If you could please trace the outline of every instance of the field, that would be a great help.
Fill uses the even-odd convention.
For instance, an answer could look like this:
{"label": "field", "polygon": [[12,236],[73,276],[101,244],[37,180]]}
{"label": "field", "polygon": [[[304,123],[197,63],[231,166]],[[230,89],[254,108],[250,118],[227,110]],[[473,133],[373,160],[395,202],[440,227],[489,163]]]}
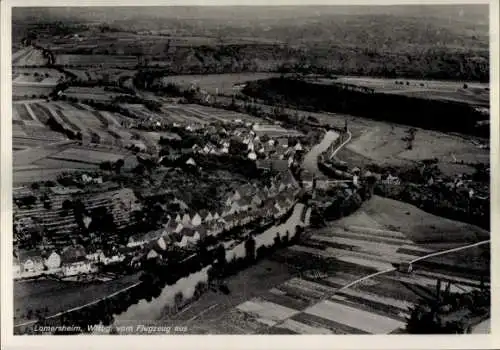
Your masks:
{"label": "field", "polygon": [[131,77],[135,74],[135,70],[131,70],[111,69],[113,68],[105,69],[93,69],[86,68],[82,69],[65,69],[68,73],[75,74],[76,78],[82,81],[87,81],[106,80],[110,82],[114,82],[118,83],[122,80]]}
{"label": "field", "polygon": [[65,77],[65,75],[55,69],[47,68],[38,68],[13,67],[12,78],[13,84],[39,83],[45,85],[56,85],[59,80],[63,80]]}
{"label": "field", "polygon": [[374,163],[382,165],[397,165],[410,164],[415,161],[434,158],[438,159],[441,170],[447,174],[453,174],[459,172],[472,172],[474,169],[457,163],[461,161],[468,163],[489,163],[489,153],[487,149],[482,149],[470,139],[465,137],[426,130],[418,129],[415,135],[411,150],[407,150],[407,142],[402,140],[408,135],[407,128],[378,123],[369,128],[359,128],[354,123],[354,131],[353,140],[342,150],[338,154],[338,158],[347,161],[352,161],[356,164],[359,158],[364,158],[366,163]]}
{"label": "field", "polygon": [[34,312],[38,309],[43,310],[47,307],[49,316],[50,315],[91,302],[135,283],[138,282],[138,275],[129,275],[109,282],[101,283],[84,284],[75,282],[62,282],[51,280],[30,281],[26,282],[19,281],[14,283],[14,325],[27,321],[26,314],[30,309]]}
{"label": "field", "polygon": [[98,87],[89,88],[87,87],[79,87],[73,86],[64,91],[64,95],[70,97],[74,97],[80,100],[84,100],[89,99],[87,100],[104,101],[111,101],[116,97],[124,94],[117,93],[115,92],[105,91],[104,88]]}
{"label": "field", "polygon": [[97,54],[93,55],[64,54],[57,54],[56,57],[56,64],[57,64],[73,68],[76,67],[83,67],[106,68],[132,68],[136,66],[138,62],[136,57],[132,56],[124,56],[102,55]]}
{"label": "field", "polygon": [[12,54],[12,64],[15,68],[15,66],[39,66],[47,64],[47,59],[43,57],[41,50],[35,49],[31,47],[26,47]]}
{"label": "field", "polygon": [[12,85],[12,96],[24,97],[27,99],[32,98],[36,98],[42,96],[48,96],[53,90],[54,84],[48,84],[46,85],[35,83],[31,84],[21,84],[23,85],[15,84]]}
{"label": "field", "polygon": [[[13,104],[13,139],[14,183],[26,183],[32,181],[37,181],[42,177],[46,179],[56,179],[58,172],[97,168],[101,162],[122,159],[131,153],[123,147],[133,142],[142,142],[151,147],[156,147],[159,136],[132,131],[122,127],[121,123],[129,119],[116,113],[97,111],[88,106],[76,103],[38,101],[40,102],[19,102]],[[61,133],[53,131],[46,125],[49,118],[53,118],[67,129],[82,133],[84,137],[84,143],[91,143],[93,146],[76,146]],[[134,136],[139,136],[139,140],[133,141]]]}
{"label": "field", "polygon": [[133,137],[132,132],[122,127],[121,123],[130,119],[115,113],[103,112],[92,109],[94,108],[77,103],[55,102],[37,102],[32,104],[37,116],[43,116],[48,119],[48,115],[54,117],[59,123],[67,128],[76,132],[80,132],[93,143],[97,143],[116,146],[123,147],[129,144]]}
{"label": "field", "polygon": [[15,184],[20,184],[38,181],[42,178],[45,180],[57,178],[57,175],[65,171],[92,169],[96,169],[102,161],[113,161],[126,158],[130,152],[101,148],[87,148],[83,146],[78,146],[67,142],[65,143],[42,144],[29,148],[21,149],[13,153],[14,163],[14,171],[13,180]]}
{"label": "field", "polygon": [[[350,84],[363,87],[371,88],[380,93],[397,94],[425,98],[439,99],[470,103],[469,104],[489,107],[489,85],[484,83],[466,82],[424,80],[404,79],[389,79],[362,77],[340,77],[333,80],[325,79],[320,79],[316,82],[324,84],[333,83],[331,84],[339,83]],[[396,81],[403,81],[405,84],[396,84]],[[467,88],[464,88],[464,82],[467,86]]]}
{"label": "field", "polygon": [[259,125],[254,128],[255,133],[259,136],[267,135],[268,136],[272,138],[286,137],[293,136],[300,136],[303,134],[298,131],[294,130],[288,130],[278,125]]}
{"label": "field", "polygon": [[192,122],[206,124],[216,122],[233,122],[239,120],[245,122],[257,123],[262,121],[260,119],[246,114],[208,107],[205,106],[185,104],[180,105],[166,104],[161,108],[171,122],[186,123]]}
{"label": "field", "polygon": [[248,81],[258,80],[278,76],[278,74],[270,73],[243,73],[239,74],[219,74],[197,75],[187,75],[169,76],[162,79],[163,84],[173,83],[187,89],[192,86],[198,87],[203,90],[211,94],[217,94],[215,93],[230,95],[239,90],[234,85],[243,84]]}
{"label": "field", "polygon": [[68,148],[61,152],[50,156],[51,159],[67,161],[73,161],[85,163],[95,164],[99,164],[105,161],[115,162],[116,161],[123,158],[123,155],[112,153],[105,152],[96,150],[97,151],[93,151],[89,149],[81,148]]}

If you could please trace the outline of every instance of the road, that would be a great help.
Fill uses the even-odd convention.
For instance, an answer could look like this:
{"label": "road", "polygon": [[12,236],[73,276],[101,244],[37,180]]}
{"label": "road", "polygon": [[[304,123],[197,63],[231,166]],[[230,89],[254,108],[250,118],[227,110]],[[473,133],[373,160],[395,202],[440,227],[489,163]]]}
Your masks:
{"label": "road", "polygon": [[348,135],[347,139],[343,142],[334,150],[330,156],[330,159],[333,159],[336,155],[345,145],[351,141],[352,137],[352,133],[348,130],[347,131],[347,135]]}
{"label": "road", "polygon": [[[475,247],[481,245],[490,243],[490,240],[486,240],[480,242],[442,251],[435,252],[412,260],[407,263],[413,264],[430,258],[447,254]],[[360,278],[345,285],[340,288],[334,293],[328,296],[325,300],[332,297],[336,293],[342,291],[367,280],[380,275],[385,274],[396,271],[396,268],[390,268],[385,270],[374,273]]]}

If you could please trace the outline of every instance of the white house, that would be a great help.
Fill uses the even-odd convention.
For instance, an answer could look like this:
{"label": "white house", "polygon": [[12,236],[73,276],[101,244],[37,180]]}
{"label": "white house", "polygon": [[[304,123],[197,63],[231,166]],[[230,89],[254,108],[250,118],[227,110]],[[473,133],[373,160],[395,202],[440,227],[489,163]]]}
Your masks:
{"label": "white house", "polygon": [[157,241],[158,242],[156,242],[158,246],[161,250],[165,250],[167,249],[167,245],[165,240],[164,237],[160,237]]}
{"label": "white house", "polygon": [[193,158],[189,158],[186,162],[187,166],[188,165],[196,166],[196,163]]}
{"label": "white house", "polygon": [[236,190],[233,195],[232,198],[233,201],[237,201],[241,199],[242,197],[239,191],[237,190]]}
{"label": "white house", "polygon": [[353,184],[356,186],[360,185],[359,184],[358,179],[359,181],[359,177],[358,175],[354,175],[353,178]]}
{"label": "white house", "polygon": [[[104,262],[104,261],[106,257],[102,251],[100,250],[95,251],[97,252],[91,253],[86,255],[86,259],[90,261],[97,262]],[[129,240],[132,242],[133,240],[134,239]]]}
{"label": "white house", "polygon": [[189,242],[193,244],[195,244],[199,241],[201,237],[200,238],[200,234],[199,232],[195,232],[193,236],[189,237],[187,237]]}
{"label": "white house", "polygon": [[262,200],[259,195],[257,195],[257,194],[253,196],[251,203],[254,206],[260,206],[262,204]]}
{"label": "white house", "polygon": [[297,151],[302,151],[303,149],[303,148],[300,142],[299,142],[295,145],[294,149]]}
{"label": "white house", "polygon": [[41,257],[37,256],[26,258],[22,263],[23,272],[28,273],[41,273],[44,269],[44,265],[43,260]]}
{"label": "white house", "polygon": [[181,232],[184,227],[185,226],[181,223],[178,223],[177,227],[175,228],[174,232],[177,233]]}
{"label": "white house", "polygon": [[175,219],[175,222],[181,222],[182,220],[181,216],[178,214],[177,215]]}
{"label": "white house", "polygon": [[60,255],[55,252],[53,252],[45,259],[44,263],[48,270],[52,270],[57,269],[61,266],[61,259]]}
{"label": "white house", "polygon": [[176,243],[177,246],[182,247],[186,247],[188,245],[189,241],[187,236],[182,236],[181,241]]}
{"label": "white house", "polygon": [[248,155],[248,158],[251,160],[256,160],[257,158],[257,157],[256,153],[252,151],[252,153],[251,151]]}
{"label": "white house", "polygon": [[125,260],[125,256],[122,254],[118,254],[110,257],[105,257],[103,261],[104,264],[106,265],[114,263],[121,262]]}
{"label": "white house", "polygon": [[96,271],[96,269],[91,262],[83,257],[79,257],[74,259],[66,261],[63,261],[62,267],[62,271],[65,276],[72,276],[80,274],[91,273]]}
{"label": "white house", "polygon": [[190,214],[185,213],[182,218],[182,224],[186,225],[190,224],[191,220],[190,216],[188,215]]}
{"label": "white house", "polygon": [[146,259],[155,259],[160,256],[159,255],[154,249],[151,249],[148,253],[146,257]]}
{"label": "white house", "polygon": [[90,217],[86,216],[84,216],[83,221],[85,227],[88,228],[90,224],[92,221],[92,219]]}

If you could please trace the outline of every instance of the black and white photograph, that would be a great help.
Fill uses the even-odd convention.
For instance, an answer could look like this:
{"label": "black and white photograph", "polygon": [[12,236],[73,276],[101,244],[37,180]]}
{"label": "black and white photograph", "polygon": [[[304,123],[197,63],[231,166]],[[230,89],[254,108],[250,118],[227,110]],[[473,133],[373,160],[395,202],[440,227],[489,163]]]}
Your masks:
{"label": "black and white photograph", "polygon": [[14,336],[89,335],[336,335],[491,334],[491,210],[490,141],[498,131],[490,128],[490,3],[448,4],[253,6],[50,6],[12,7],[10,28],[11,120],[11,224],[1,232],[12,239],[12,311]]}

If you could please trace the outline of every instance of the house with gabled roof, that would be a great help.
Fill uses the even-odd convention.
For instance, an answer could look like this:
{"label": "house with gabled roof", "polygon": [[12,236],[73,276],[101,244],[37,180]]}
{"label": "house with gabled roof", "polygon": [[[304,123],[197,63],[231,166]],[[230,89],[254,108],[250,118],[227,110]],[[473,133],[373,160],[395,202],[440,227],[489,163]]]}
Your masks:
{"label": "house with gabled roof", "polygon": [[288,188],[287,187],[284,183],[280,183],[278,190],[280,192],[284,191]]}
{"label": "house with gabled roof", "polygon": [[182,223],[178,223],[176,227],[173,232],[176,233],[180,233],[184,227],[187,227],[187,225],[185,225]]}
{"label": "house with gabled roof", "polygon": [[159,237],[156,241],[156,245],[157,245],[159,249],[163,250],[163,251],[167,249],[167,244],[164,237],[162,236],[163,237]]}
{"label": "house with gabled roof", "polygon": [[189,244],[189,240],[187,236],[182,236],[180,241],[179,241],[174,244],[182,248],[187,246]]}
{"label": "house with gabled roof", "polygon": [[252,197],[251,204],[252,206],[257,207],[261,205],[263,201],[262,201],[261,197],[257,194],[256,194]]}
{"label": "house with gabled roof", "polygon": [[196,227],[197,226],[201,225],[202,221],[202,217],[197,213],[192,217],[191,222],[191,224]]}
{"label": "house with gabled roof", "polygon": [[236,220],[236,213],[232,213],[224,217],[224,228],[228,230],[231,229],[237,225]]}
{"label": "house with gabled roof", "polygon": [[18,258],[21,269],[21,273],[27,273],[32,274],[41,273],[44,269],[44,262],[41,256],[41,253],[37,251],[20,251],[18,254]]}
{"label": "house with gabled roof", "polygon": [[189,214],[188,213],[184,213],[184,215],[182,217],[181,223],[184,225],[189,225],[191,222],[191,218]]}
{"label": "house with gabled roof", "polygon": [[54,270],[58,269],[61,265],[61,256],[54,251],[45,259],[44,264],[46,266],[48,270]]}
{"label": "house with gabled roof", "polygon": [[71,276],[86,273],[96,272],[98,270],[93,263],[86,258],[86,253],[84,248],[80,245],[74,245],[76,246],[71,246],[64,249],[61,254],[61,268],[64,276]]}
{"label": "house with gabled roof", "polygon": [[102,250],[100,249],[99,249],[94,252],[90,253],[89,252],[86,256],[87,260],[94,262],[103,262],[106,257]]}
{"label": "house with gabled roof", "polygon": [[202,240],[204,238],[208,235],[207,234],[208,230],[206,226],[204,225],[199,225],[201,226],[197,226],[194,230],[196,235],[197,232]]}
{"label": "house with gabled roof", "polygon": [[213,219],[213,217],[211,213],[209,212],[205,217],[203,220],[204,222],[208,222],[208,223],[212,221]]}
{"label": "house with gabled roof", "polygon": [[161,257],[161,255],[154,249],[150,249],[146,256],[146,259],[157,259]]}
{"label": "house with gabled roof", "polygon": [[242,197],[239,191],[237,190],[236,190],[231,198],[233,202],[234,201],[237,201],[241,199]]}
{"label": "house with gabled roof", "polygon": [[249,200],[245,197],[242,198],[236,202],[238,210],[237,211],[237,212],[241,211],[245,211],[249,208],[251,204]]}

